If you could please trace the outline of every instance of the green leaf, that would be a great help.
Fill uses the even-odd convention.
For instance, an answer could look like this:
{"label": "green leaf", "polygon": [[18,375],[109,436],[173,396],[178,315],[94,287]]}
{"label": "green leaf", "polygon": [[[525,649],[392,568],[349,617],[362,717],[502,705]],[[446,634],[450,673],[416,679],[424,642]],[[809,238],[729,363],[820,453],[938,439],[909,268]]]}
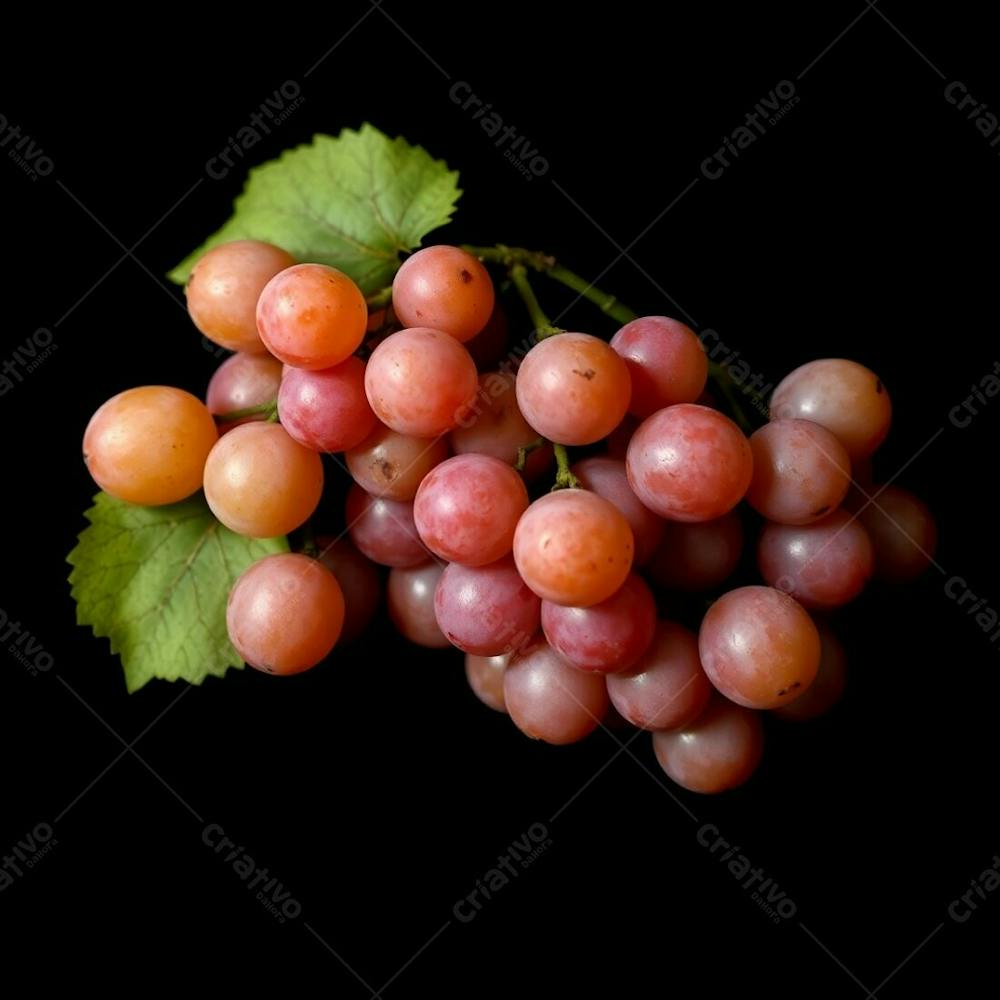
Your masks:
{"label": "green leaf", "polygon": [[200,683],[209,675],[222,676],[229,667],[242,667],[242,661],[228,639],[225,615],[230,586],[249,565],[268,554],[289,551],[286,538],[255,540],[234,534],[216,520],[200,495],[175,505],[149,508],[127,504],[101,492],[85,516],[90,522],[70,555],[72,595],[77,602],[77,623],[92,626],[95,636],[110,638],[112,652],[120,654],[128,691],[133,693],[154,678]]}
{"label": "green leaf", "polygon": [[242,194],[237,198],[231,219],[167,275],[176,283],[185,284],[197,259],[209,248],[229,240],[251,238],[275,243],[301,261],[325,263],[345,271],[368,295],[389,284],[398,267],[400,252],[416,249],[428,232],[449,222],[459,197],[458,174],[417,146],[412,146],[402,138],[391,139],[367,123],[358,131],[346,129],[336,138],[317,134],[312,143],[285,152],[277,159],[253,169]]}

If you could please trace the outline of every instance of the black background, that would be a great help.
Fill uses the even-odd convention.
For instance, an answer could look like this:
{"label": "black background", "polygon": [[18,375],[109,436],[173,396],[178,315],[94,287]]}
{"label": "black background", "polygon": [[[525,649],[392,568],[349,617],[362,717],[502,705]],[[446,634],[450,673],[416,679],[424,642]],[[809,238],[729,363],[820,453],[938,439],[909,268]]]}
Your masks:
{"label": "black background", "polygon": [[[2,648],[0,849],[7,851],[38,822],[54,823],[57,844],[38,866],[0,894],[5,972],[30,975],[39,988],[66,977],[114,990],[215,984],[354,996],[439,996],[722,991],[732,985],[775,996],[906,997],[939,978],[957,995],[973,995],[1000,917],[1000,893],[960,925],[946,911],[1000,849],[996,811],[998,650],[942,590],[953,573],[1000,606],[993,486],[1000,401],[959,431],[947,414],[994,365],[997,197],[1000,157],[942,93],[950,79],[1000,108],[993,41],[972,5],[918,10],[904,3],[773,6],[671,5],[653,14],[625,7],[408,5],[386,1],[384,12],[351,2],[316,11],[227,12],[216,31],[192,8],[150,26],[128,23],[114,42],[92,20],[22,23],[5,44],[2,113],[43,147],[56,169],[35,182],[0,157],[5,253],[3,359],[39,326],[53,329],[57,351],[0,400],[7,510],[0,607],[41,642],[57,665],[34,678]],[[773,380],[811,357],[853,356],[879,372],[894,398],[896,423],[875,470],[900,477],[940,515],[942,569],[901,592],[874,587],[841,618],[853,674],[848,698],[831,717],[803,729],[771,728],[764,766],[744,790],[713,800],[677,792],[697,822],[674,802],[644,738],[623,751],[605,733],[566,750],[531,744],[465,690],[459,654],[416,651],[384,629],[311,674],[280,681],[247,670],[186,693],[115,763],[130,743],[178,697],[179,688],[157,682],[129,697],[107,645],[74,625],[64,563],[93,490],[78,455],[83,426],[100,401],[130,385],[167,382],[201,393],[216,362],[156,279],[225,219],[244,175],[208,180],[203,166],[283,81],[300,83],[305,103],[251,154],[258,163],[313,135],[368,121],[425,146],[461,172],[465,194],[455,223],[432,239],[544,247],[590,277],[616,261],[601,282],[639,311],[680,315],[665,293]],[[802,101],[715,181],[702,178],[638,240],[762,96],[808,69],[795,85]],[[200,838],[204,823],[219,823],[302,902],[303,916],[280,927]],[[700,823],[713,823],[796,901],[797,915],[776,927],[694,836]],[[527,182],[448,95],[449,78],[466,81],[549,160],[547,176]],[[451,908],[532,823],[547,825],[552,846],[465,925]],[[586,305],[574,313],[577,328],[612,332]],[[109,270],[201,177],[200,183],[134,251]]]}

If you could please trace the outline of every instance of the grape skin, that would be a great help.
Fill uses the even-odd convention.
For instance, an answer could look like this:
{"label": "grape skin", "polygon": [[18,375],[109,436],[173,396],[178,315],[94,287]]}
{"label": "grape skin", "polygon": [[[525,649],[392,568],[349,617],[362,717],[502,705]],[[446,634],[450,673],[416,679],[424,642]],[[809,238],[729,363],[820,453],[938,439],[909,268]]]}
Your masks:
{"label": "grape skin", "polygon": [[[282,377],[282,363],[269,354],[237,353],[225,360],[212,376],[207,389],[206,404],[210,412],[217,418],[221,415],[269,403],[277,397]],[[265,420],[264,413],[226,422],[220,429],[222,433],[245,422]]]}
{"label": "grape skin", "polygon": [[842,697],[846,684],[847,657],[842,645],[829,627],[823,623],[816,622],[821,644],[820,661],[816,677],[806,692],[794,701],[773,710],[774,715],[787,721],[800,722],[812,720],[829,711]]}
{"label": "grape skin", "polygon": [[513,652],[526,644],[538,631],[540,620],[540,599],[523,583],[510,556],[484,566],[471,567],[453,563],[446,567],[438,583],[434,601],[434,609],[439,626],[450,642],[467,653],[490,656]]}
{"label": "grape skin", "polygon": [[263,343],[271,353],[290,366],[310,370],[321,370],[335,367],[351,356],[364,340],[367,324],[367,304],[358,286],[343,272],[323,264],[307,263],[289,267],[273,277],[264,288],[257,303],[257,326]]}
{"label": "grape skin", "polygon": [[820,640],[815,624],[802,606],[786,594],[769,587],[747,586],[726,593],[711,606],[703,619],[699,633],[699,655],[706,674],[716,689],[733,702],[751,708],[774,708],[792,701],[804,693],[815,678],[820,658]]}
{"label": "grape skin", "polygon": [[753,454],[753,476],[746,498],[749,504],[765,518],[782,524],[801,525],[817,521],[841,505],[850,484],[851,465],[846,451],[837,438],[824,427],[806,420],[774,420],[757,430],[749,439]]}
{"label": "grape skin", "polygon": [[646,316],[627,323],[611,338],[610,345],[625,361],[631,378],[632,392],[629,412],[642,420],[664,407],[680,403],[696,403],[704,390],[708,374],[708,359],[701,342],[690,328],[676,320],[661,316]]}
{"label": "grape skin", "polygon": [[822,520],[805,526],[792,526],[767,523],[758,541],[757,560],[761,574],[769,584],[791,595],[807,608],[835,608],[847,603],[860,594],[874,570],[874,553],[871,541],[861,522],[843,510],[837,510]]}
{"label": "grape skin", "polygon": [[614,505],[593,493],[578,489],[563,489],[546,495],[532,503],[519,522],[514,536],[513,553],[518,570],[529,587],[542,598],[554,603],[579,607],[588,607],[608,598],[624,584],[632,565],[634,546],[631,529],[627,521]]}
{"label": "grape skin", "polygon": [[676,622],[662,621],[657,623],[653,639],[644,653],[629,669],[607,675],[607,687],[612,704],[625,720],[638,728],[652,730],[682,727],[694,721],[706,706],[714,690],[701,665],[696,635]]}
{"label": "grape skin", "polygon": [[340,586],[332,573],[317,561],[301,554],[286,553],[269,556],[255,563],[241,575],[231,591],[227,607],[227,625],[230,638],[241,657],[253,668],[275,675],[292,675],[309,669],[324,659],[338,642],[344,618],[344,601]]}
{"label": "grape skin", "polygon": [[435,649],[446,649],[451,645],[438,626],[434,610],[434,598],[436,587],[445,567],[435,562],[426,562],[418,566],[393,568],[389,573],[387,585],[387,604],[390,617],[397,630],[408,640],[423,647]]}
{"label": "grape skin", "polygon": [[732,789],[746,782],[759,764],[763,750],[763,728],[758,713],[734,704],[716,695],[702,714],[692,723],[678,729],[657,731],[653,735],[653,746],[658,762],[666,774],[678,784],[692,792],[712,794]]}
{"label": "grape skin", "polygon": [[332,572],[340,585],[344,599],[345,613],[342,631],[339,642],[343,644],[355,641],[364,633],[373,618],[381,599],[381,584],[379,574],[374,564],[356,549],[348,537],[319,536],[316,540],[320,562]]}
{"label": "grape skin", "polygon": [[487,456],[471,454],[452,457],[435,467],[420,484],[414,503],[414,518],[420,537],[429,549],[441,558],[470,566],[479,566],[494,562],[511,551],[515,529],[529,502],[527,490],[519,474],[500,460]]}
{"label": "grape skin", "polygon": [[813,421],[830,430],[843,444],[852,462],[869,458],[886,437],[891,422],[892,410],[889,395],[880,379],[869,369],[855,362],[843,359],[821,359],[803,365],[791,372],[776,388],[771,399],[770,410],[772,419],[798,418]]}
{"label": "grape skin", "polygon": [[273,277],[295,263],[291,255],[271,244],[253,240],[238,240],[216,246],[201,256],[194,266],[185,289],[188,311],[196,327],[211,341],[229,350],[258,354],[266,353],[266,348],[259,335],[256,320],[257,302],[264,288]]}
{"label": "grape skin", "polygon": [[624,361],[609,345],[595,337],[580,333],[562,333],[540,340],[523,359],[516,378],[517,401],[522,414],[538,435],[563,445],[583,445],[596,442],[609,435],[625,416],[631,395],[630,377]]}
{"label": "grape skin", "polygon": [[204,484],[206,500],[216,517],[234,532],[251,537],[266,538],[284,535],[301,526],[314,512],[322,495],[324,479],[320,456],[292,439],[280,425],[271,423],[248,423],[234,429],[220,438],[208,456],[204,471]]}
{"label": "grape skin", "polygon": [[356,357],[350,357],[335,367],[317,371],[309,371],[289,368],[282,379],[278,396],[278,412],[281,423],[295,440],[314,451],[334,453],[348,450],[361,444],[375,428],[377,420],[368,402],[364,387],[365,364]]}
{"label": "grape skin", "polygon": [[488,707],[505,715],[507,711],[503,692],[504,674],[510,659],[510,653],[494,656],[479,656],[472,654],[465,654],[465,672],[468,685],[477,698]]}
{"label": "grape skin", "polygon": [[735,510],[715,520],[694,523],[666,522],[661,543],[646,569],[653,581],[662,587],[689,592],[697,592],[713,589],[731,576],[736,569],[742,554],[744,534],[740,514]]}
{"label": "grape skin", "polygon": [[601,675],[579,671],[568,664],[545,641],[537,641],[513,657],[504,674],[504,696],[507,710],[516,726],[529,737],[556,745],[564,745],[579,741],[595,730],[607,712],[609,705],[605,682]]}
{"label": "grape skin", "polygon": [[412,567],[427,561],[430,555],[420,540],[413,518],[413,504],[368,495],[355,484],[348,493],[346,504],[346,519],[351,539],[357,548],[369,559],[381,565],[396,567]]}
{"label": "grape skin", "polygon": [[541,623],[547,641],[570,664],[580,670],[608,673],[625,669],[641,656],[652,641],[656,626],[656,605],[648,585],[637,575],[631,573],[621,588],[606,600],[586,608],[568,607],[544,601],[541,606]]}
{"label": "grape skin", "polygon": [[182,390],[164,386],[146,386],[123,391],[105,402],[90,419],[83,438],[83,457],[91,476],[102,490],[120,500],[148,506],[158,506],[181,501],[201,489],[206,460],[219,439],[216,425],[207,407],[194,396]]}
{"label": "grape skin", "polygon": [[437,437],[457,426],[475,397],[478,383],[474,362],[463,346],[449,335],[429,328],[409,328],[393,334],[378,345],[367,363],[365,385],[369,401],[379,420],[399,433],[428,438]]}
{"label": "grape skin", "polygon": [[407,259],[398,270],[392,285],[392,303],[396,314],[404,326],[413,327],[423,326],[439,330],[462,342],[470,340],[484,329],[493,311],[495,296],[493,284],[488,271],[478,259],[458,247],[442,245],[423,248]]}
{"label": "grape skin", "polygon": [[751,484],[753,459],[749,442],[737,426],[720,412],[695,404],[679,404],[659,411],[642,423],[631,439],[626,461],[629,482],[634,492],[645,505],[663,517],[678,521],[695,522],[719,518],[738,504]]}
{"label": "grape skin", "polygon": [[863,507],[859,516],[873,544],[876,575],[882,579],[897,584],[911,581],[920,575],[933,561],[937,545],[937,527],[931,511],[922,500],[904,489],[891,486],[871,488],[872,501]]}
{"label": "grape skin", "polygon": [[448,457],[448,445],[444,438],[424,439],[398,433],[377,422],[375,428],[369,436],[356,447],[346,452],[345,459],[351,476],[360,487],[370,494],[398,501],[412,501],[422,481],[429,472]]}

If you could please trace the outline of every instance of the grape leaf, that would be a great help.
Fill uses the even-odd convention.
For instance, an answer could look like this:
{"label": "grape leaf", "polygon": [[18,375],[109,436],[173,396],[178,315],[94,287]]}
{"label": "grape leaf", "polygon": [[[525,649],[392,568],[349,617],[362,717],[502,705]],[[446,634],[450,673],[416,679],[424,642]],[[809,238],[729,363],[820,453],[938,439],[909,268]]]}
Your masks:
{"label": "grape leaf", "polygon": [[289,550],[286,538],[255,540],[237,535],[218,523],[200,495],[174,505],[150,508],[132,505],[100,492],[85,517],[91,522],[68,557],[72,595],[77,603],[77,624],[92,626],[95,636],[110,638],[112,652],[121,656],[128,692],[135,692],[153,678],[201,683],[207,675],[222,676],[228,668],[244,665],[228,639],[225,615],[230,586],[244,569],[263,556]]}
{"label": "grape leaf", "polygon": [[392,139],[367,123],[357,131],[344,129],[337,138],[318,134],[311,143],[287,151],[278,158],[251,170],[246,186],[234,205],[234,216],[167,275],[174,283],[185,284],[197,259],[212,246],[235,239],[252,238],[274,243],[301,261],[325,263],[345,271],[368,295],[389,284],[398,267],[400,252],[417,248],[427,233],[449,222],[459,197],[458,174],[417,146],[412,146],[403,138]]}

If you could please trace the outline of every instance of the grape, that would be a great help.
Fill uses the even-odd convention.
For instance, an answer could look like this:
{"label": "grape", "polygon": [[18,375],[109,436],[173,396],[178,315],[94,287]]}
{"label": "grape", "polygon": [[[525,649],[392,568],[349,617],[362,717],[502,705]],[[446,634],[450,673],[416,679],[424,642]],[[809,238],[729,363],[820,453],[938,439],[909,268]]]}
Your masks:
{"label": "grape", "polygon": [[871,540],[860,522],[843,510],[838,510],[818,522],[803,526],[790,526],[768,523],[760,535],[757,553],[758,566],[763,577],[771,585],[793,596],[807,608],[833,608],[848,603],[861,592],[874,570],[874,554]]}
{"label": "grape", "polygon": [[716,696],[701,715],[693,722],[679,729],[659,731],[653,734],[653,748],[660,766],[671,779],[690,791],[706,794],[722,792],[743,784],[752,774],[760,762],[763,749],[763,730],[759,714]]}
{"label": "grape", "polygon": [[229,636],[239,655],[252,667],[271,674],[292,675],[309,669],[324,659],[334,647],[340,635],[344,618],[344,599],[339,584],[331,572],[317,561],[301,554],[284,553],[268,556],[255,563],[240,576],[230,593],[227,609],[227,623]]}
{"label": "grape", "polygon": [[624,584],[632,564],[634,544],[629,523],[613,504],[591,492],[578,489],[563,489],[537,499],[523,515],[515,531],[513,555],[521,576],[531,589],[542,598],[554,603],[579,607],[588,607],[608,598]]}
{"label": "grape", "polygon": [[[230,357],[220,365],[209,382],[206,397],[206,404],[210,412],[217,418],[221,415],[269,403],[277,397],[282,375],[282,363],[268,354],[239,353]],[[265,419],[264,413],[226,422],[220,430],[224,432],[243,423]]]}
{"label": "grape", "polygon": [[271,423],[248,423],[234,429],[219,439],[209,455],[204,468],[204,484],[206,500],[216,517],[234,532],[251,537],[264,538],[284,535],[302,525],[314,512],[322,495],[324,479],[321,457],[292,439],[280,425]]}
{"label": "grape", "polygon": [[438,563],[431,562],[413,567],[395,567],[390,571],[387,586],[387,603],[390,616],[395,627],[406,639],[420,646],[437,649],[447,648],[450,644],[438,626],[434,611],[434,598],[436,587],[444,568]]}
{"label": "grape", "polygon": [[690,328],[676,320],[660,316],[648,316],[631,321],[621,328],[610,341],[610,345],[625,361],[631,377],[632,394],[629,412],[640,419],[645,419],[661,408],[675,404],[697,402],[704,389],[708,373],[708,359],[702,344]]}
{"label": "grape", "polygon": [[749,439],[753,455],[753,477],[746,498],[750,505],[767,519],[788,525],[804,525],[818,520],[838,507],[844,498],[850,483],[851,465],[845,449],[831,432],[818,424],[806,420],[780,419],[760,427]]}
{"label": "grape", "polygon": [[872,501],[862,508],[859,518],[867,531],[873,545],[876,576],[891,582],[902,583],[915,579],[933,562],[937,543],[937,527],[932,514],[924,502],[906,490],[891,485],[872,489]]}
{"label": "grape", "polygon": [[333,538],[329,536],[321,536],[316,539],[320,562],[332,572],[340,585],[344,598],[345,614],[340,643],[352,642],[362,635],[372,620],[381,599],[381,585],[379,575],[374,564],[357,550],[348,537]]}
{"label": "grape", "polygon": [[368,362],[365,384],[369,401],[380,421],[398,432],[421,437],[436,437],[457,426],[477,392],[477,376],[474,362],[463,346],[450,335],[428,328],[409,328],[392,334],[375,349]]}
{"label": "grape", "polygon": [[398,433],[377,422],[375,428],[363,442],[345,454],[346,464],[355,482],[370,494],[398,501],[413,501],[420,484],[429,471],[448,457],[448,447],[445,438],[424,439]]}
{"label": "grape", "polygon": [[459,341],[467,341],[484,329],[494,308],[494,288],[489,273],[479,260],[457,246],[437,245],[420,250],[407,259],[398,270],[392,285],[392,301],[394,310],[402,323],[409,327],[428,327],[444,332]]}
{"label": "grape", "polygon": [[413,518],[413,504],[371,496],[354,484],[348,493],[346,504],[346,518],[352,541],[367,558],[382,565],[397,567],[412,567],[427,561],[431,557],[420,540]]}
{"label": "grape", "polygon": [[[476,398],[463,413],[458,425],[450,434],[451,447],[456,454],[477,453],[491,456],[512,465],[518,461],[518,449],[535,441],[539,437],[523,417],[517,403],[513,376],[492,372],[479,376],[479,388]],[[547,443],[528,454],[523,475],[528,479],[537,478],[551,465],[553,454],[551,445]]]}
{"label": "grape", "polygon": [[717,519],[733,508],[744,496],[752,478],[753,460],[750,445],[736,424],[719,412],[694,404],[679,404],[659,411],[645,421],[634,434],[628,449],[626,464],[630,485],[641,501],[661,516],[677,521],[696,522]]}
{"label": "grape", "polygon": [[820,641],[816,626],[806,611],[788,595],[769,587],[748,586],[729,591],[712,604],[702,622],[699,634],[699,655],[706,674],[716,689],[732,701],[749,708],[772,708],[790,702],[804,693],[815,678],[820,656]]}
{"label": "grape", "polygon": [[465,654],[465,673],[470,688],[481,702],[495,711],[506,713],[503,687],[505,671],[510,659],[510,654],[484,657],[471,654]]}
{"label": "grape", "polygon": [[487,370],[496,364],[506,353],[509,336],[509,322],[503,306],[497,301],[485,327],[465,344],[479,370]]}
{"label": "grape", "polygon": [[634,564],[641,566],[651,558],[663,535],[664,522],[644,505],[633,492],[629,484],[624,462],[605,456],[595,456],[576,463],[571,470],[583,488],[593,492],[614,504],[625,517],[632,529],[635,547]]}
{"label": "grape", "polygon": [[662,587],[691,592],[710,590],[722,583],[736,570],[743,549],[743,530],[741,518],[736,510],[717,519],[698,523],[666,522],[662,540],[647,568],[650,577]]}
{"label": "grape", "polygon": [[843,647],[829,627],[822,623],[816,622],[821,644],[820,662],[816,678],[805,693],[794,701],[773,710],[774,715],[789,721],[808,721],[825,713],[839,701],[845,688],[847,659]]}
{"label": "grape", "polygon": [[656,606],[649,586],[639,577],[631,573],[621,588],[606,600],[586,608],[568,607],[544,601],[541,606],[541,621],[545,636],[550,645],[573,666],[581,670],[609,673],[627,668],[640,657],[652,641],[656,625]]}
{"label": "grape", "polygon": [[504,674],[504,696],[507,709],[516,726],[529,737],[558,745],[576,742],[590,734],[599,724],[609,706],[604,678],[600,675],[577,670],[568,664],[544,641],[539,640],[513,657]]}
{"label": "grape", "polygon": [[273,277],[296,262],[289,254],[275,246],[255,240],[238,240],[216,246],[202,255],[193,268],[185,290],[189,314],[195,325],[208,339],[229,350],[253,353],[264,353],[266,349],[258,333],[256,318],[257,303],[263,289]]}
{"label": "grape", "polygon": [[624,461],[627,456],[628,446],[635,431],[639,427],[641,422],[630,414],[626,414],[622,421],[609,436],[607,440],[607,450],[610,457]]}
{"label": "grape", "polygon": [[194,396],[180,389],[162,386],[145,386],[124,391],[105,402],[94,414],[88,424],[83,441],[83,457],[91,476],[102,490],[121,500],[137,504],[156,506],[178,502],[201,489],[206,460],[219,436],[208,408]]}
{"label": "grape", "polygon": [[516,378],[516,390],[518,405],[525,418],[538,435],[565,445],[582,445],[595,442],[609,435],[621,421],[628,407],[631,391],[629,373],[624,361],[609,345],[595,337],[580,333],[563,333],[540,340],[523,359]]}
{"label": "grape", "polygon": [[497,459],[482,455],[469,454],[451,457],[430,471],[419,487],[414,503],[414,519],[421,538],[428,548],[443,559],[471,566],[479,566],[494,562],[511,551],[515,529],[529,502],[527,490],[519,474],[510,466]]}
{"label": "grape", "polygon": [[367,324],[367,307],[364,296],[356,284],[343,272],[323,264],[307,263],[287,268],[272,278],[261,292],[256,313],[258,330],[265,345],[272,354],[293,367],[311,370],[333,368],[350,357],[363,341]]}
{"label": "grape", "polygon": [[540,620],[540,599],[523,583],[510,556],[485,566],[471,567],[453,563],[447,566],[439,580],[434,601],[435,614],[440,628],[452,644],[466,652],[484,656],[491,656],[511,652],[525,645],[538,631]]}
{"label": "grape", "polygon": [[631,724],[643,729],[665,729],[683,726],[693,721],[704,709],[714,689],[705,674],[699,658],[697,637],[687,629],[673,622],[662,621],[657,623],[653,640],[643,654],[628,670],[607,675],[607,686],[612,705]]}
{"label": "grape", "polygon": [[278,399],[278,412],[281,423],[296,441],[317,452],[342,452],[360,445],[375,428],[377,421],[368,402],[364,386],[365,364],[356,357],[350,357],[334,367],[318,371],[311,371],[289,368],[282,379]]}
{"label": "grape", "polygon": [[830,430],[842,443],[852,461],[869,458],[887,436],[891,420],[891,402],[883,383],[871,370],[855,362],[842,359],[824,359],[810,362],[792,371],[775,389],[770,405],[772,419],[798,418],[813,421]]}

